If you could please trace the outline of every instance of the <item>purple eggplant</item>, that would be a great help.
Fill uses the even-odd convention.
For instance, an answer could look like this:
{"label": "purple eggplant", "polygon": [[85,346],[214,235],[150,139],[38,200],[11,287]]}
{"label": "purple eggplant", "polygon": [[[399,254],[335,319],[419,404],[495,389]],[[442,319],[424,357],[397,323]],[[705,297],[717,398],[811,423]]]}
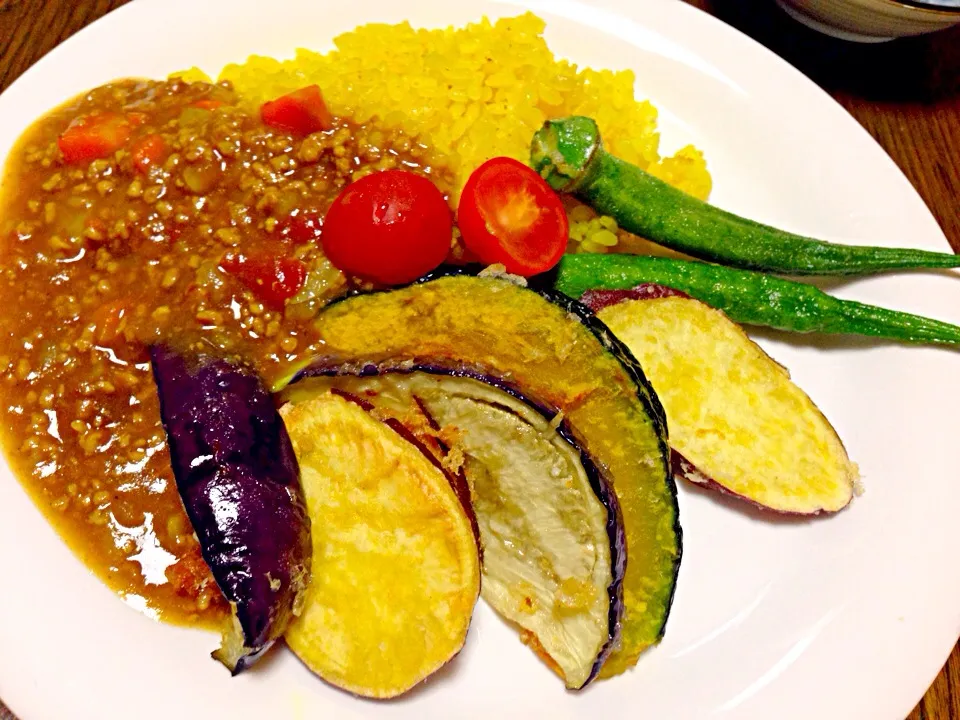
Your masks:
{"label": "purple eggplant", "polygon": [[217,358],[184,355],[166,346],[151,347],[151,361],[159,395],[162,421],[168,440],[172,466],[180,496],[200,543],[201,553],[233,611],[233,623],[224,630],[221,648],[212,654],[235,674],[252,665],[283,633],[300,606],[309,578],[311,558],[310,524],[299,480],[299,469],[288,434],[269,393],[260,378],[248,368]]}

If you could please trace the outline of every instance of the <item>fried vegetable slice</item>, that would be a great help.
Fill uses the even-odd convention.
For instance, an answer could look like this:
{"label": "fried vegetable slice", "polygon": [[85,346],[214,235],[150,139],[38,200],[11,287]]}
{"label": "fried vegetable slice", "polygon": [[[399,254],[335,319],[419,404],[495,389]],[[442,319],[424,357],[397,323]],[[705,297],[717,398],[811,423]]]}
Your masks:
{"label": "fried vegetable slice", "polygon": [[781,513],[810,514],[839,511],[851,501],[858,474],[835,430],[807,395],[791,381],[788,371],[773,360],[723,313],[691,298],[663,297],[658,299],[626,300],[600,310],[598,315],[640,360],[658,390],[670,423],[675,471],[694,482],[704,484]]}
{"label": "fried vegetable slice", "polygon": [[355,403],[329,392],[281,408],[301,469],[302,482],[313,527],[314,565],[302,613],[286,632],[287,645],[312,671],[333,685],[366,698],[391,698],[405,693],[451,660],[464,645],[480,587],[479,551],[471,520],[446,475],[415,445]]}
{"label": "fried vegetable slice", "polygon": [[315,322],[323,353],[293,375],[328,373],[350,368],[362,373],[417,366],[442,368],[450,372],[492,378],[545,410],[592,460],[613,489],[620,504],[629,555],[623,586],[624,606],[620,645],[605,662],[600,676],[612,676],[634,665],[641,652],[661,639],[672,601],[681,554],[681,534],[675,486],[669,464],[665,419],[657,397],[630,351],[582,304],[549,290],[535,290],[494,275],[436,275],[407,288],[353,296],[325,308]]}
{"label": "fried vegetable slice", "polygon": [[621,587],[626,559],[625,540],[616,497],[595,466],[543,414],[515,395],[488,382],[442,372],[388,372],[371,378],[346,375],[306,378],[288,388],[283,395],[295,402],[335,388],[370,403],[379,415],[399,421],[427,447],[447,448],[442,461],[465,469],[482,542],[482,596],[497,612],[520,629],[525,641],[562,677],[569,688],[580,689],[593,679],[618,639],[622,607]]}
{"label": "fried vegetable slice", "polygon": [[202,555],[232,609],[233,621],[223,634],[222,647],[213,655],[235,674],[252,664],[283,633],[298,607],[307,583],[311,559],[310,524],[299,482],[299,471],[290,441],[269,392],[252,370],[217,358],[181,354],[167,346],[152,347],[151,358],[177,488],[200,545]]}

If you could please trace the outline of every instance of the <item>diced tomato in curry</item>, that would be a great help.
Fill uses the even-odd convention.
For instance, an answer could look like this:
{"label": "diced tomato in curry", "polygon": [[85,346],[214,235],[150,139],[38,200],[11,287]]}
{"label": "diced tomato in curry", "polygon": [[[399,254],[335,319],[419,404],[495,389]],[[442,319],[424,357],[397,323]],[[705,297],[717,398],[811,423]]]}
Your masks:
{"label": "diced tomato in curry", "polygon": [[261,108],[261,117],[264,123],[271,127],[304,135],[333,128],[333,118],[327,108],[318,85],[311,85],[263,104]]}
{"label": "diced tomato in curry", "polygon": [[301,244],[320,241],[324,217],[318,211],[300,210],[294,215],[290,215],[278,221],[277,231],[285,238],[296,244]]}
{"label": "diced tomato in curry", "polygon": [[193,106],[201,109],[212,110],[225,105],[222,101],[210,98],[204,98],[193,103]]}
{"label": "diced tomato in curry", "polygon": [[244,284],[259,300],[272,309],[281,310],[287,300],[295,296],[302,287],[306,278],[306,265],[296,258],[288,258],[267,254],[262,254],[249,256],[237,253],[227,253],[220,262],[221,268]]}
{"label": "diced tomato in curry", "polygon": [[156,165],[163,157],[165,153],[166,147],[163,137],[158,133],[151,133],[140,138],[134,142],[131,149],[132,159],[135,168],[145,174],[151,165]]}

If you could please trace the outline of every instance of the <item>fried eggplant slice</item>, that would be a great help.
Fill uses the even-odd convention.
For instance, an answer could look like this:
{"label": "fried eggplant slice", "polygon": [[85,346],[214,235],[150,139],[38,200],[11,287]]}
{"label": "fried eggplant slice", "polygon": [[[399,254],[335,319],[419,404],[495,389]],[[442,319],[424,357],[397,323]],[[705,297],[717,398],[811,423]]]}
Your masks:
{"label": "fried eggplant slice", "polygon": [[491,378],[541,408],[595,465],[614,492],[620,506],[629,558],[623,581],[623,612],[620,643],[601,668],[600,676],[616,675],[635,664],[641,652],[661,639],[672,600],[681,554],[681,537],[675,487],[668,459],[665,416],[654,391],[631,353],[584,305],[549,290],[534,290],[499,276],[443,273],[401,289],[353,296],[326,307],[315,322],[324,352],[294,373],[294,377],[342,373],[375,374],[394,369],[425,367],[461,375]]}
{"label": "fried eggplant slice", "polygon": [[393,698],[410,690],[455,657],[464,644],[480,589],[480,566],[478,542],[470,518],[448,476],[416,444],[354,402],[334,393],[321,393],[301,402],[286,403],[280,410],[298,458],[308,510],[313,523],[314,568],[301,615],[288,628],[285,641],[306,666],[328,683],[362,697]]}
{"label": "fried eggplant slice", "polygon": [[604,308],[597,314],[641,361],[659,392],[669,419],[675,471],[690,481],[717,489],[778,513],[807,515],[840,511],[851,501],[858,478],[857,467],[849,458],[836,432],[810,398],[791,381],[788,371],[773,360],[723,313],[689,297],[661,297],[641,300],[627,299]]}
{"label": "fried eggplant slice", "polygon": [[235,674],[252,665],[283,633],[299,607],[308,579],[311,560],[310,523],[299,481],[299,470],[291,443],[268,390],[253,371],[222,359],[182,354],[166,346],[154,346],[150,353],[174,475],[184,507],[200,542],[201,553],[232,610],[232,623],[223,632],[222,646],[213,655]]}
{"label": "fried eggplant slice", "polygon": [[289,387],[283,395],[295,402],[334,388],[369,403],[380,415],[400,422],[426,446],[446,449],[441,461],[465,470],[483,547],[481,595],[499,614],[519,628],[526,642],[561,676],[569,689],[580,689],[594,678],[618,639],[622,608],[622,581],[626,559],[625,541],[616,498],[594,465],[543,414],[515,395],[487,382],[448,374],[419,371],[360,377],[339,374],[331,377],[309,377]]}

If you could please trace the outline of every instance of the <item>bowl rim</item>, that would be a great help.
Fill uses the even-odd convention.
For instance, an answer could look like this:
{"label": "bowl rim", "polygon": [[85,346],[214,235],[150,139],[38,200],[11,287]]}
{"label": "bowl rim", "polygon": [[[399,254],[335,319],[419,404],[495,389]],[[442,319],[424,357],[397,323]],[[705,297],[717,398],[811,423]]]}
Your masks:
{"label": "bowl rim", "polygon": [[951,8],[931,4],[925,0],[885,0],[888,4],[899,6],[906,9],[918,11],[930,15],[939,16],[960,17],[960,6]]}

